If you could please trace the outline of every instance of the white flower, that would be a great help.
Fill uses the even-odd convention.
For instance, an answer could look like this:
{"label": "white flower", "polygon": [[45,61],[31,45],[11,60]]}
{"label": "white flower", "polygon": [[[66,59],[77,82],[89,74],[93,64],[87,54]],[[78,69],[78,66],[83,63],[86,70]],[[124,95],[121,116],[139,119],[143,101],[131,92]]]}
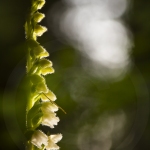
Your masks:
{"label": "white flower", "polygon": [[45,101],[47,102],[42,102],[42,106],[41,109],[43,113],[55,112],[58,111],[58,107],[54,104],[50,103],[52,102]]}
{"label": "white flower", "polygon": [[58,150],[59,148],[59,147],[56,143],[60,141],[62,138],[62,134],[56,134],[54,135],[50,135],[48,138],[48,145],[46,146],[46,150]]}
{"label": "white flower", "polygon": [[58,134],[54,135],[50,135],[49,139],[50,137],[51,139],[54,143],[55,143],[59,142],[62,138],[62,134]]}
{"label": "white flower", "polygon": [[48,140],[48,139],[47,135],[42,132],[43,131],[38,130],[36,131],[34,131],[34,132],[31,139],[31,143],[35,145],[36,146],[41,149],[42,147],[41,146],[42,144],[47,145],[48,143],[47,144]]}
{"label": "white flower", "polygon": [[50,102],[46,101],[48,102],[42,102],[42,106],[41,109],[43,114],[42,119],[42,125],[45,125],[51,127],[49,128],[54,128],[54,125],[57,125],[58,121],[59,123],[59,119],[60,118],[56,117],[56,113],[53,112],[56,112],[58,109],[58,107]]}
{"label": "white flower", "polygon": [[56,113],[51,112],[47,112],[43,111],[42,121],[42,125],[49,126],[50,128],[54,128],[54,125],[57,125],[58,121],[59,123],[59,119],[60,118],[56,117]]}

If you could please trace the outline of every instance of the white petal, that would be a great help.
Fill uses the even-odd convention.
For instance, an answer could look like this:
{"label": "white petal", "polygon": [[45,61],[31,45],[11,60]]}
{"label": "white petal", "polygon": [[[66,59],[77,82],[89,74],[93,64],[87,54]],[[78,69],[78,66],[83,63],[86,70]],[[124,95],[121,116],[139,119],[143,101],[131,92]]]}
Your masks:
{"label": "white petal", "polygon": [[31,139],[31,143],[38,147],[38,148],[42,148],[41,147],[42,144],[47,145],[48,143],[48,139],[47,135],[42,132],[43,131],[38,130],[34,132]]}
{"label": "white petal", "polygon": [[62,138],[63,137],[62,134],[57,134],[53,135],[50,135],[51,140],[55,143],[59,142]]}
{"label": "white petal", "polygon": [[57,125],[58,121],[59,123],[59,119],[60,118],[56,117],[56,114],[51,112],[47,113],[44,113],[43,111],[43,116],[42,125],[49,126],[50,128],[54,128],[54,125]]}
{"label": "white petal", "polygon": [[54,104],[53,104],[50,102],[42,102],[42,107],[41,108],[42,112],[47,113],[51,112],[55,112],[58,111],[58,107]]}
{"label": "white petal", "polygon": [[58,150],[59,148],[59,146],[51,141],[51,139],[49,137],[48,144],[46,147],[46,150]]}

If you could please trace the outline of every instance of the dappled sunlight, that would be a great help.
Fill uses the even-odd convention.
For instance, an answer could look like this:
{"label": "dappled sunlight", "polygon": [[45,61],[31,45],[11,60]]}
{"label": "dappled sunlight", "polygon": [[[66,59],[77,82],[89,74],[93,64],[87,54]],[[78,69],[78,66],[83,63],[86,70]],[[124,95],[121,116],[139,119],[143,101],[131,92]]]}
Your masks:
{"label": "dappled sunlight", "polygon": [[102,0],[81,0],[83,1],[77,0],[64,0],[69,6],[85,8],[87,8],[87,12],[88,10],[89,12],[93,18],[97,18],[97,17],[101,19],[116,18],[120,17],[125,11],[127,7],[127,3],[128,4],[126,0],[104,0],[106,1]]}
{"label": "dappled sunlight", "polygon": [[[41,107],[38,111],[38,115],[29,116],[30,121],[36,124],[36,117],[43,115],[41,124],[37,129],[48,135],[50,134],[55,135],[58,133],[57,140],[64,136],[58,145],[63,150],[146,150],[150,150],[150,144],[149,99],[150,87],[149,89],[150,73],[149,69],[150,63],[149,24],[148,20],[150,13],[150,1],[108,0],[39,0],[43,3],[46,3],[42,10],[36,11],[34,15],[29,15],[31,1],[13,1],[9,0],[0,2],[0,12],[1,20],[0,29],[1,33],[0,37],[1,53],[2,58],[1,61],[1,82],[0,99],[1,111],[0,115],[1,123],[1,149],[8,150],[25,149],[25,140],[31,138],[32,130],[26,134],[26,117],[27,107],[26,103],[29,97],[29,93],[40,92],[36,98],[40,98],[36,106]],[[47,27],[47,31],[42,37],[38,37],[36,42],[25,40],[24,26],[26,17],[30,18],[34,26],[30,27],[35,29],[34,35],[41,35],[45,30],[42,26]],[[34,63],[29,76],[32,82],[27,82],[26,61],[29,50],[33,57]],[[44,138],[36,143],[33,135],[32,141],[40,147],[42,143],[50,142],[46,147],[48,150],[51,143],[55,144],[51,137]],[[55,73],[50,75],[46,76],[46,80],[47,86],[45,86],[43,78],[48,73],[54,72],[52,65],[54,65]],[[36,73],[41,74],[40,82],[37,82],[36,76],[30,75]],[[50,91],[44,95],[40,91],[46,91],[47,87],[55,93],[56,97]],[[53,64],[47,60],[43,60],[42,56],[49,56]],[[34,46],[40,43],[44,45],[37,50]],[[47,122],[46,117],[54,119],[52,122]],[[40,12],[44,13],[45,17],[42,21],[39,27],[39,23],[44,16]],[[34,85],[32,89],[28,88],[30,83]],[[47,112],[50,106],[52,110],[51,114]],[[32,51],[29,47],[28,42],[32,45]],[[58,115],[54,116],[56,109]],[[50,128],[58,124],[54,129]],[[34,57],[37,52],[38,58]],[[56,106],[54,101],[57,97]],[[34,22],[37,21],[36,28]],[[42,58],[41,62],[38,57]],[[46,49],[48,53],[44,53]],[[60,120],[58,123],[58,116]],[[35,66],[38,65],[39,69]],[[29,34],[33,33],[29,31]]]}
{"label": "dappled sunlight", "polygon": [[79,131],[77,139],[77,143],[80,150],[102,150],[109,150],[113,148],[114,145],[115,147],[119,146],[119,143],[124,134],[124,130],[126,123],[126,116],[124,112],[122,111],[121,111],[117,113],[107,113],[99,117],[94,125],[92,124],[88,124],[82,127]]}
{"label": "dappled sunlight", "polygon": [[85,63],[83,63],[84,68],[89,70],[90,66],[90,73],[97,75],[100,75],[106,78],[117,78],[124,75],[130,67],[131,60],[130,59],[130,50],[132,45],[131,38],[131,34],[122,19],[121,19],[127,8],[128,4],[126,0],[115,0],[113,1],[109,0],[105,1],[99,0],[86,0],[82,1],[76,0],[64,0],[65,4],[64,10],[62,9],[59,3],[53,7],[52,11],[48,12],[53,14],[53,25],[49,25],[54,27],[54,31],[56,35],[62,37],[61,39],[64,41],[64,39],[72,45],[82,53],[88,60],[88,64],[86,59],[86,65],[84,66]]}

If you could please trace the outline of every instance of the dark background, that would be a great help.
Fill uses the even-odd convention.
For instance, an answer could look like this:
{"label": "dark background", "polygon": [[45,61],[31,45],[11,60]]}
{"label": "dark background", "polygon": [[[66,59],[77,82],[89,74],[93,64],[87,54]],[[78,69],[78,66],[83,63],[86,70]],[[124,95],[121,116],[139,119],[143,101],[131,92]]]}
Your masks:
{"label": "dark background", "polygon": [[[81,147],[76,144],[79,139],[79,135],[87,141],[88,141],[88,148],[96,150],[91,145],[100,145],[102,150],[106,150],[101,145],[108,142],[101,140],[101,144],[91,138],[100,131],[94,132],[92,128],[100,116],[103,118],[107,119],[112,115],[121,114],[121,112],[125,112],[127,122],[124,128],[120,129],[123,133],[120,139],[116,139],[116,133],[111,134],[112,144],[111,150],[116,150],[120,143],[125,142],[124,146],[118,149],[135,150],[150,150],[150,131],[149,112],[150,74],[149,68],[150,66],[150,21],[149,17],[150,13],[150,1],[138,0],[132,2],[131,8],[126,17],[125,20],[133,34],[134,47],[132,49],[131,58],[133,62],[133,65],[130,72],[121,80],[114,82],[107,81],[91,76],[83,69],[81,64],[83,57],[81,54],[68,44],[64,44],[54,35],[50,28],[48,32],[38,39],[39,42],[44,45],[51,54],[50,58],[53,62],[56,74],[46,76],[48,85],[53,92],[57,95],[58,99],[57,103],[67,112],[67,116],[59,110],[58,115],[61,121],[55,129],[49,132],[56,133],[63,133],[64,138],[59,144],[62,150],[64,149],[69,150],[87,149],[87,143],[83,143]],[[30,6],[30,0],[1,0],[0,3],[0,59],[1,70],[0,89],[0,104],[1,108],[0,119],[0,149],[12,149],[10,150],[24,149],[23,138],[25,105],[25,88],[23,78],[25,74],[26,56],[24,25],[27,11]],[[41,12],[47,13],[48,11],[57,0],[48,0]],[[86,126],[88,129],[85,134],[80,135],[80,132],[85,130]],[[40,23],[47,26],[46,18]],[[44,131],[49,130],[45,127],[42,127]],[[118,124],[119,120],[115,120],[116,124]],[[103,129],[103,126],[98,127]]]}

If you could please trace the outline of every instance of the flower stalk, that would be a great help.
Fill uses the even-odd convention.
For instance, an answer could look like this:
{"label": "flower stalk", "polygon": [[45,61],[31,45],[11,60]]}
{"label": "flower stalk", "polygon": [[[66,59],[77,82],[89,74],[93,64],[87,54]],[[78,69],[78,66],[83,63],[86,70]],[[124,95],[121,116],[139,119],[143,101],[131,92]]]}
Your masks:
{"label": "flower stalk", "polygon": [[55,103],[53,102],[57,99],[56,98],[55,94],[47,87],[46,81],[44,76],[48,74],[54,73],[54,70],[52,66],[52,62],[49,60],[45,58],[49,56],[49,54],[44,47],[40,45],[41,44],[37,42],[37,37],[43,35],[43,33],[47,31],[47,28],[40,25],[39,26],[39,22],[45,17],[45,15],[37,11],[40,9],[44,6],[45,2],[45,0],[31,0],[31,8],[25,24],[25,29],[27,45],[28,49],[27,50],[27,65],[26,65],[28,84],[29,92],[28,96],[26,112],[26,132],[25,134],[27,138],[27,142],[26,149],[29,150],[57,150],[60,148],[59,147],[56,143],[62,139],[62,135],[61,134],[57,134],[53,135],[46,134],[37,128],[41,125],[47,126],[51,128],[55,128],[53,127],[58,124],[59,120],[60,119],[56,116],[56,112],[60,108],[64,113],[65,111]]}

